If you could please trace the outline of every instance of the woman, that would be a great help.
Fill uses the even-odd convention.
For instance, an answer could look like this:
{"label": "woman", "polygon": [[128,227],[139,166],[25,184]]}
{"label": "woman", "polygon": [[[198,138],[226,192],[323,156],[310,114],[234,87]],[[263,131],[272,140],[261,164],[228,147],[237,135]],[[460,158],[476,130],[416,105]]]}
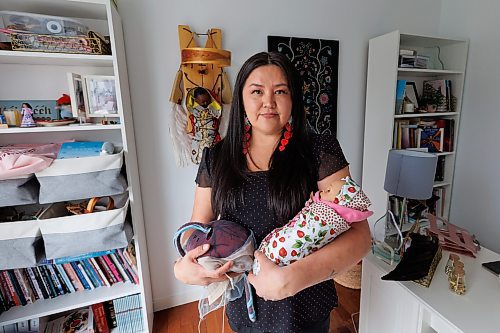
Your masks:
{"label": "woman", "polygon": [[[218,217],[239,223],[253,230],[258,245],[272,229],[283,225],[301,209],[311,191],[326,189],[331,183],[349,175],[348,164],[336,139],[329,136],[307,135],[300,81],[293,67],[286,57],[278,53],[268,53],[262,52],[253,56],[243,64],[236,81],[227,136],[212,149],[206,149],[198,172],[192,221],[208,222]],[[280,267],[276,265],[259,252],[254,253],[260,264],[260,271],[258,275],[249,274],[248,279],[255,289],[254,302],[258,320],[254,324],[248,320],[244,297],[229,303],[226,312],[231,328],[238,332],[328,332],[330,311],[337,305],[336,292],[331,278],[336,273],[347,269],[359,261],[368,251],[370,244],[369,224],[365,221],[353,225],[351,229],[320,250],[288,266]],[[232,263],[227,263],[215,271],[209,271],[197,264],[196,258],[209,249],[200,247],[189,252],[176,262],[174,269],[176,278],[187,284],[205,285],[226,279],[225,273],[229,270]]]}

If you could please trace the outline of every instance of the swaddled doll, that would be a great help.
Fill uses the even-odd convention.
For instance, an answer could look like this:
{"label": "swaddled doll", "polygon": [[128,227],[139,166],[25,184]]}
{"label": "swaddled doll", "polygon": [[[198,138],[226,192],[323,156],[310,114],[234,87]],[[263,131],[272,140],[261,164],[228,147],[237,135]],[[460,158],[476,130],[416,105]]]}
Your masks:
{"label": "swaddled doll", "polygon": [[[265,237],[259,247],[260,251],[277,264],[281,266],[286,266],[306,256],[322,247],[350,228],[351,223],[363,221],[374,213],[367,210],[371,203],[359,186],[349,176],[334,183],[324,191],[319,191],[314,194],[311,193],[311,198],[306,202],[304,207],[295,217],[282,227],[275,229]],[[252,273],[257,274],[260,268],[259,263],[255,259]]]}

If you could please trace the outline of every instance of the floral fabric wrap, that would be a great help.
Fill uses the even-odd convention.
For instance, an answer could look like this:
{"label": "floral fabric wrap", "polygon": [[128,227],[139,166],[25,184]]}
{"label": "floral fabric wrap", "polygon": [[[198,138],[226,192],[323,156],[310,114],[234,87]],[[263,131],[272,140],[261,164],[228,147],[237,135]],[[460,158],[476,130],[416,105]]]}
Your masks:
{"label": "floral fabric wrap", "polygon": [[[260,251],[277,264],[281,266],[288,265],[299,259],[303,258],[322,247],[350,228],[351,223],[363,221],[374,213],[367,210],[371,203],[359,186],[350,177],[346,177],[340,190],[333,201],[321,200],[319,196],[320,192],[316,192],[306,203],[304,208],[291,220],[285,226],[275,229],[265,237],[259,247]],[[257,260],[252,268],[255,275],[260,270]]]}
{"label": "floral fabric wrap", "polygon": [[[188,223],[180,227],[174,236],[174,243],[180,255],[184,256],[186,252],[204,244],[210,244],[210,249],[197,259],[198,263],[208,270],[215,270],[229,261],[233,261],[233,265],[228,272],[235,272],[240,274],[225,281],[213,283],[206,287],[205,294],[201,298],[199,304],[200,319],[204,318],[208,313],[222,307],[229,302],[241,297],[245,291],[248,314],[251,321],[255,321],[256,317],[250,285],[245,272],[252,270],[253,258],[253,253],[255,249],[255,239],[252,231],[234,222],[223,220],[217,220],[205,224],[196,222]],[[180,239],[185,231],[195,229],[185,244],[181,245]]]}

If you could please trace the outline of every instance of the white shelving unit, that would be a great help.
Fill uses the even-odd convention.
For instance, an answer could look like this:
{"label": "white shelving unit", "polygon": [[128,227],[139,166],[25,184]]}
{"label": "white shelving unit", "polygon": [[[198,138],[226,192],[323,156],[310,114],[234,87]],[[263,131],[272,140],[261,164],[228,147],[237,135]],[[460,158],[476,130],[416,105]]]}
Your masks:
{"label": "white shelving unit", "polygon": [[0,145],[19,143],[45,143],[71,139],[83,141],[101,140],[111,142],[117,146],[123,147],[128,181],[131,212],[140,284],[123,283],[62,296],[49,300],[39,300],[30,305],[12,308],[0,315],[0,326],[37,317],[41,317],[41,322],[45,322],[48,316],[108,300],[135,294],[140,295],[144,321],[144,332],[152,332],[153,312],[143,213],[131,105],[129,95],[128,80],[121,20],[111,0],[1,0],[0,10],[18,11],[75,18],[85,23],[90,28],[102,34],[110,36],[112,55],[93,55],[8,51],[0,51],[0,72],[2,76],[0,83],[0,100],[55,100],[68,91],[66,72],[70,72],[92,75],[114,75],[116,79],[117,100],[119,112],[119,125],[100,125],[45,127],[0,129]]}
{"label": "white shelving unit", "polygon": [[[390,33],[371,39],[369,45],[365,121],[365,128],[362,178],[364,190],[373,202],[374,216],[368,220],[372,228],[376,220],[386,212],[388,205],[388,194],[384,189],[385,174],[388,152],[393,146],[394,127],[397,121],[411,119],[424,118],[437,119],[454,119],[454,135],[453,146],[450,152],[436,153],[445,160],[444,181],[435,182],[434,188],[444,187],[446,192],[442,217],[449,217],[452,189],[462,101],[462,93],[467,59],[468,45],[467,41],[400,33],[398,30]],[[419,96],[422,92],[423,81],[437,79],[452,80],[452,94],[456,99],[456,106],[453,112],[395,114],[395,104],[397,80],[412,81],[416,83]],[[399,49],[407,49],[416,50],[418,54],[430,55],[428,69],[408,68],[398,68]]]}

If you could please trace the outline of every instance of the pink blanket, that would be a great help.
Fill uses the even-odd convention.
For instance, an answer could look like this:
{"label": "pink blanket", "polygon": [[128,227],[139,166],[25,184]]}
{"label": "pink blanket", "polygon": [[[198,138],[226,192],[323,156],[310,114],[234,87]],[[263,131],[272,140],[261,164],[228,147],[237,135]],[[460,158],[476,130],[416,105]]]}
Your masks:
{"label": "pink blanket", "polygon": [[42,170],[50,166],[54,159],[56,158],[61,146],[61,143],[53,143],[49,144],[23,144],[0,147],[0,180],[3,180],[31,174]]}

